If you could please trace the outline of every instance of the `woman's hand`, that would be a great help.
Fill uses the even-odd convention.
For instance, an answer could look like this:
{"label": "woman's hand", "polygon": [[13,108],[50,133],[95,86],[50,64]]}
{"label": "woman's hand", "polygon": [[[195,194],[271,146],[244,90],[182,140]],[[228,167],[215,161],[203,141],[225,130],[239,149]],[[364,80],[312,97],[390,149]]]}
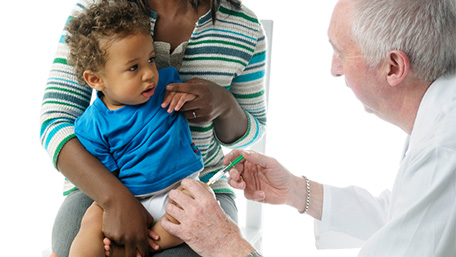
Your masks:
{"label": "woman's hand", "polygon": [[[139,251],[140,256],[145,256],[149,253],[148,230],[153,224],[153,219],[140,202],[134,198],[126,200],[122,199],[116,199],[115,203],[104,209],[103,216],[103,232],[106,237],[110,239],[112,243],[125,247],[125,256],[122,250],[122,256],[131,257],[136,257]],[[115,248],[111,248],[110,257],[119,256],[119,253],[116,253]]]}
{"label": "woman's hand", "polygon": [[[194,123],[203,123],[213,121],[215,131],[219,140],[225,143],[229,143],[233,142],[242,136],[247,129],[248,125],[246,115],[230,91],[210,81],[198,78],[194,78],[182,83],[172,83],[167,86],[167,91],[191,94],[197,96],[192,100],[185,102],[180,109],[184,114],[188,121]],[[163,105],[168,106],[168,102],[163,101]]]}
{"label": "woman's hand", "polygon": [[[181,109],[185,112],[185,117],[190,121],[196,123],[210,122],[216,119],[220,116],[227,113],[229,108],[232,104],[233,97],[229,91],[210,81],[198,78],[194,78],[182,83],[173,83],[168,85],[166,89],[170,92],[176,92],[192,94],[196,96],[194,100],[185,103]],[[194,116],[192,112],[195,112],[196,118]],[[166,104],[164,100],[163,104]]]}
{"label": "woman's hand", "polygon": [[[103,241],[105,253],[105,256],[110,257],[114,257],[111,255],[111,251],[115,249],[117,257],[118,256],[125,256],[125,249],[126,248],[115,245],[113,245],[110,239],[106,237]],[[160,247],[159,246],[156,241],[158,241],[160,238],[158,234],[151,230],[148,230],[148,239],[149,245],[152,250],[150,251],[158,251]],[[141,255],[138,250],[136,256],[137,257],[141,257]]]}
{"label": "woman's hand", "polygon": [[179,237],[187,243],[194,251],[203,256],[246,256],[255,250],[243,238],[238,227],[223,211],[212,195],[197,181],[188,179],[184,179],[181,184],[186,193],[179,190],[173,190],[169,192],[170,201],[166,207],[167,213],[177,220],[180,224],[175,224],[166,218],[162,219],[162,227],[170,233]]}

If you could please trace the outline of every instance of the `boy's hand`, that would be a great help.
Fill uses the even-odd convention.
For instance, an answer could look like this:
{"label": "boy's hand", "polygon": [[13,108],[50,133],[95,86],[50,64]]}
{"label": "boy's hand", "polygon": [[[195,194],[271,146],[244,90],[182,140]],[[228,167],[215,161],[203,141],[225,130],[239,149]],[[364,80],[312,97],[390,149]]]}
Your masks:
{"label": "boy's hand", "polygon": [[152,250],[151,252],[156,251],[158,251],[160,248],[156,241],[157,241],[161,238],[160,237],[158,234],[151,230],[148,230],[148,238],[149,246],[150,246]]}
{"label": "boy's hand", "polygon": [[194,100],[196,97],[195,95],[188,93],[176,92],[170,91],[166,91],[163,102],[161,105],[162,109],[168,107],[167,111],[168,113],[172,113],[174,111],[179,111],[183,105],[187,102]]}

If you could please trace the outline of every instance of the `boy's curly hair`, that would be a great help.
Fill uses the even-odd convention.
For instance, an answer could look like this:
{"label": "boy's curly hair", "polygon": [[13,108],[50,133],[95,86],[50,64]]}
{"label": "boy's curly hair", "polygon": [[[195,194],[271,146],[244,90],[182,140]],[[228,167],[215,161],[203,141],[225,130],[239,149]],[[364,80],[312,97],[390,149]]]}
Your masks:
{"label": "boy's curly hair", "polygon": [[66,41],[70,48],[69,61],[75,68],[78,81],[82,86],[86,83],[82,74],[86,70],[99,71],[103,69],[107,58],[106,51],[111,42],[139,33],[150,34],[150,17],[145,14],[135,3],[124,0],[118,0],[114,1],[102,0],[100,3],[94,4],[75,17],[70,20],[67,26],[68,36],[67,34]]}

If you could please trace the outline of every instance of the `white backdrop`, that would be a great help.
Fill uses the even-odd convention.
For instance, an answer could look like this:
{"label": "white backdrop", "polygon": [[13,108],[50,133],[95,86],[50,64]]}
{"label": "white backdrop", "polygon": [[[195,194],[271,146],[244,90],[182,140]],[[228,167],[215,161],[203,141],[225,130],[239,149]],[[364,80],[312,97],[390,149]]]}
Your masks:
{"label": "white backdrop", "polygon": [[[343,78],[332,78],[329,71],[332,51],[326,33],[331,13],[336,0],[316,1],[302,1],[244,0],[244,4],[255,11],[261,19],[274,19],[274,29],[267,143],[267,153],[282,162],[289,170],[298,175],[305,175],[318,182],[341,186],[355,185],[364,187],[375,195],[392,186],[399,161],[405,134],[397,128],[382,121],[364,111],[362,106],[346,86]],[[1,229],[4,236],[0,243],[3,249],[2,256],[40,256],[42,250],[49,246],[53,220],[61,201],[62,177],[54,168],[39,142],[39,113],[42,96],[49,70],[64,23],[75,1],[50,0],[44,1],[6,1],[1,9],[0,24],[2,33],[0,50],[2,86],[0,140],[3,149],[0,159],[2,176],[0,183],[2,210]],[[268,256],[356,256],[357,250],[334,250],[317,251],[314,244],[313,231],[313,220],[308,216],[300,215],[291,207],[264,205],[264,228],[263,253]]]}

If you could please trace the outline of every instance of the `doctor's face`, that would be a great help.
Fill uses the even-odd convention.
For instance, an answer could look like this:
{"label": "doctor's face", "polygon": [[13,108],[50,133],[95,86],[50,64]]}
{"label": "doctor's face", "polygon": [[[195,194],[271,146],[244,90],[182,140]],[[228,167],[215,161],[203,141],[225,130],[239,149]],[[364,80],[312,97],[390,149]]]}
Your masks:
{"label": "doctor's face", "polygon": [[342,0],[337,3],[333,13],[328,31],[329,40],[333,48],[333,54],[331,68],[331,74],[336,77],[344,75],[346,84],[354,93],[357,98],[362,102],[366,111],[381,116],[381,94],[379,84],[380,75],[378,70],[369,66],[364,59],[361,51],[357,45],[353,40],[350,33],[352,24],[351,5],[349,1]]}

